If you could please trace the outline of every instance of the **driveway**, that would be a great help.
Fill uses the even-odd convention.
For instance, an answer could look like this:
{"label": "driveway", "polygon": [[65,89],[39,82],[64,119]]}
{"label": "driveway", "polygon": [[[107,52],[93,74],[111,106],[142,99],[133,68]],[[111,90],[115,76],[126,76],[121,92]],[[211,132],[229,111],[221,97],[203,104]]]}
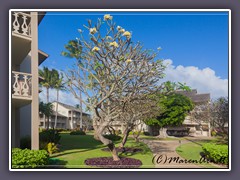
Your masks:
{"label": "driveway", "polygon": [[150,148],[154,155],[153,162],[154,163],[156,168],[174,168],[178,169],[185,168],[189,169],[194,168],[203,168],[203,167],[196,164],[194,164],[190,162],[185,162],[185,159],[181,158],[176,152],[175,149],[181,144],[189,143],[192,140],[180,140],[182,141],[176,140],[155,140],[141,139],[141,141],[148,145],[149,149]]}

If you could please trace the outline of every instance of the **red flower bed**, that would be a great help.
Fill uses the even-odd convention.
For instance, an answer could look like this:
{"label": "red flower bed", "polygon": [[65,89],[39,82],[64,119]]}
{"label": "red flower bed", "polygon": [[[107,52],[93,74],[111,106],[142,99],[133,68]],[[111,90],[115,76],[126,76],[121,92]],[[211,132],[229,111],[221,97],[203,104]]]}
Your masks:
{"label": "red flower bed", "polygon": [[123,157],[118,161],[113,161],[113,158],[111,157],[99,157],[101,158],[96,158],[86,159],[85,162],[86,165],[99,167],[106,168],[137,168],[141,166],[142,164],[143,163],[139,160],[132,158],[127,158]]}

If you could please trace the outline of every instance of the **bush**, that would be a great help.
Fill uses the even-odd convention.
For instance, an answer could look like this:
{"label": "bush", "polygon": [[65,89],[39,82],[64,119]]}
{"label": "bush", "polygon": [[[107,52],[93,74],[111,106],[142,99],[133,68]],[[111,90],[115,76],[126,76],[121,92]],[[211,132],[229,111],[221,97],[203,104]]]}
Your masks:
{"label": "bush", "polygon": [[22,150],[18,148],[13,148],[12,151],[12,168],[37,168],[48,164],[49,156],[47,152],[48,151],[42,150],[32,150],[26,149]]}
{"label": "bush", "polygon": [[116,129],[115,134],[118,135],[122,134],[121,130],[117,130]]}
{"label": "bush", "polygon": [[56,144],[50,142],[50,143],[47,144],[46,147],[47,152],[51,155],[54,153],[58,152],[59,150]]}
{"label": "bush", "polygon": [[104,135],[104,137],[112,141],[117,141],[121,139],[121,136],[116,135],[112,134],[107,134],[109,135]]}
{"label": "bush", "polygon": [[23,149],[27,149],[25,148],[30,149],[31,149],[31,137],[30,136],[26,136],[20,139],[20,148]]}
{"label": "bush", "polygon": [[47,143],[52,142],[56,144],[58,144],[60,140],[61,137],[60,136],[58,131],[51,129],[47,130],[43,130],[45,131],[40,132],[39,137],[40,142],[45,142]]}
{"label": "bush", "polygon": [[144,135],[149,136],[150,136],[150,133],[148,132],[143,132]]}
{"label": "bush", "polygon": [[211,132],[211,136],[216,136],[217,135],[216,131],[212,130]]}
{"label": "bush", "polygon": [[207,144],[204,144],[202,148],[205,155],[207,159],[208,159],[216,163],[228,164],[228,145],[222,145],[209,143],[205,143]]}
{"label": "bush", "polygon": [[[139,131],[131,131],[130,130],[129,135],[138,134]],[[140,135],[143,135],[145,133],[141,132],[140,131]]]}
{"label": "bush", "polygon": [[79,130],[75,130],[71,132],[70,131],[70,135],[85,135],[87,134],[83,131]]}

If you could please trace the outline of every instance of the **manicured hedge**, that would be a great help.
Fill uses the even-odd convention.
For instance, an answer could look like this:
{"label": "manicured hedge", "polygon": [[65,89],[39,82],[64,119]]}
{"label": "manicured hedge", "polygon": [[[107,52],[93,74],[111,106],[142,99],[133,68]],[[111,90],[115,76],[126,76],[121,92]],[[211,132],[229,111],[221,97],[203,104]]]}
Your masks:
{"label": "manicured hedge", "polygon": [[228,164],[228,145],[222,145],[210,143],[205,143],[207,144],[204,144],[202,148],[205,155],[207,159],[211,160],[216,163]]}
{"label": "manicured hedge", "polygon": [[79,130],[74,130],[76,131],[72,131],[71,130],[70,135],[85,135],[87,134],[83,131]]}
{"label": "manicured hedge", "polygon": [[24,150],[17,148],[13,148],[12,151],[12,168],[37,168],[48,164],[49,156],[47,152],[48,151],[42,150],[36,150],[22,149]]}

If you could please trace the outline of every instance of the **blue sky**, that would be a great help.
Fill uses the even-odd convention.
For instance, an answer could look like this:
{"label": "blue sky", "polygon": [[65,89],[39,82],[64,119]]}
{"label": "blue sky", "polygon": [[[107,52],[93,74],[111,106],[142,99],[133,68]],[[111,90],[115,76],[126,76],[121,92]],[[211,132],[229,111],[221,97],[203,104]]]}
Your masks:
{"label": "blue sky", "polygon": [[[200,76],[205,73],[206,81],[208,80],[208,76],[214,79],[208,83],[217,81],[225,86],[228,79],[228,12],[138,12],[140,13],[132,12],[75,12],[48,12],[39,26],[39,49],[49,54],[49,58],[40,66],[47,66],[51,68],[55,68],[60,70],[64,70],[72,64],[73,60],[61,56],[60,53],[64,50],[64,46],[69,40],[74,39],[79,36],[77,29],[85,30],[82,24],[87,24],[87,19],[91,19],[95,21],[99,18],[103,18],[103,14],[111,14],[115,22],[127,30],[132,32],[132,40],[142,42],[145,48],[153,49],[162,48],[157,58],[165,59],[170,65],[170,70],[173,75],[167,79],[173,80],[170,78],[181,76],[186,78],[182,80],[195,86],[202,92],[207,91],[212,91],[212,87],[206,88],[209,85],[203,84],[200,88],[197,82],[201,82],[204,80],[200,80],[194,83],[192,78],[190,81],[186,74],[193,72],[192,77],[197,74]],[[218,92],[219,96],[226,95],[226,87],[224,92]],[[225,82],[223,84],[221,80]]]}

